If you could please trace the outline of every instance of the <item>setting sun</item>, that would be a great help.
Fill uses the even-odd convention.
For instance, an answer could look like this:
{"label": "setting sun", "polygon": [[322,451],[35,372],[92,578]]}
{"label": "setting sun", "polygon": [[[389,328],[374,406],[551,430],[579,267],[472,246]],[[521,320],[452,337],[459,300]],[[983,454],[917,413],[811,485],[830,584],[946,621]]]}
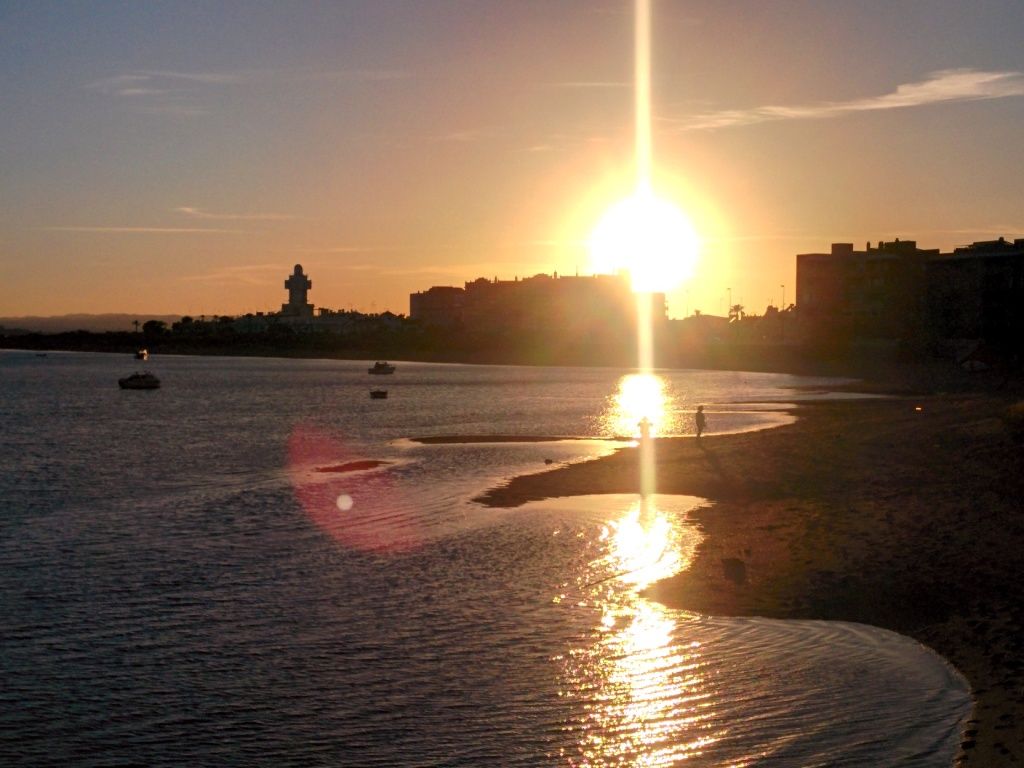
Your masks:
{"label": "setting sun", "polygon": [[593,230],[589,240],[589,249],[594,271],[600,273],[616,273],[626,269],[631,277],[633,289],[638,292],[669,292],[692,275],[699,255],[700,239],[690,220],[679,207],[649,191],[642,190],[610,207],[603,215]]}

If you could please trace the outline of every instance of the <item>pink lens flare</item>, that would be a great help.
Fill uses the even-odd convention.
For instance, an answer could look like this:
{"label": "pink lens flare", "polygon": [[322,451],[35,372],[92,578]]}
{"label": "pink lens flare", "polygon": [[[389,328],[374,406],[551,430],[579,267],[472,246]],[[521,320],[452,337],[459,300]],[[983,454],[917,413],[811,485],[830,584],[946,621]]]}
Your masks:
{"label": "pink lens flare", "polygon": [[288,441],[288,468],[295,495],[310,521],[339,544],[348,548],[366,551],[398,552],[413,549],[423,542],[417,524],[400,511],[409,507],[402,503],[402,494],[391,476],[383,469],[392,462],[354,456],[342,441],[311,425],[298,423],[293,429]]}

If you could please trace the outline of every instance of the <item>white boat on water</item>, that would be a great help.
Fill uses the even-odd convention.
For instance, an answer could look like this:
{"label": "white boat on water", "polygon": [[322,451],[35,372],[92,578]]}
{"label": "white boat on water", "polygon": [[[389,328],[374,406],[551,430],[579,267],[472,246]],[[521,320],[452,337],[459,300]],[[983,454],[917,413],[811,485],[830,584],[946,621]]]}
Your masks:
{"label": "white boat on water", "polygon": [[386,362],[379,361],[374,364],[374,366],[368,369],[368,373],[378,375],[389,374],[393,374],[397,367]]}
{"label": "white boat on water", "polygon": [[134,357],[138,360],[148,360],[149,354],[147,348],[141,348],[136,351]]}
{"label": "white boat on water", "polygon": [[160,380],[154,375],[148,372],[140,373],[137,372],[127,377],[121,378],[118,381],[120,388],[125,389],[155,389],[160,387]]}

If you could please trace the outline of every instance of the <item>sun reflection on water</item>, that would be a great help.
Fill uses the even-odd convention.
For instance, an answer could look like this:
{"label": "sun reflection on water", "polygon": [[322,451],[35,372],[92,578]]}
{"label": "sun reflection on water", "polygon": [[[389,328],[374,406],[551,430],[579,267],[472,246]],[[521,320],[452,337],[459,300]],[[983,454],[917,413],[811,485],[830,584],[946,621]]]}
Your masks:
{"label": "sun reflection on water", "polygon": [[[696,532],[678,525],[678,517],[659,510],[656,502],[654,441],[647,438],[671,433],[664,380],[653,373],[653,338],[649,297],[637,294],[639,366],[642,373],[624,376],[601,421],[606,435],[639,437],[640,498],[619,518],[606,524],[599,539],[600,556],[590,564],[578,609],[600,608],[597,621],[585,643],[565,656],[566,695],[582,700],[585,714],[569,728],[577,732],[578,755],[569,758],[570,764],[655,766],[675,763],[696,755],[716,738],[706,717],[702,716],[710,696],[702,674],[701,648],[679,641],[676,614],[644,600],[637,591],[688,566],[698,539]],[[669,241],[679,229],[660,227],[652,240],[652,168],[650,74],[651,0],[636,0],[634,34],[637,210],[617,222],[606,218],[607,231],[597,233],[596,244],[630,254],[636,264],[648,264],[647,277],[664,280],[667,264],[659,254],[676,250]]]}
{"label": "sun reflection on water", "polygon": [[664,435],[670,431],[669,398],[666,392],[666,384],[663,378],[653,373],[632,373],[624,376],[620,379],[616,393],[609,397],[606,407],[600,418],[600,427],[604,433],[615,436],[640,437],[640,422],[645,418],[649,423],[651,436]]}
{"label": "sun reflection on water", "polygon": [[572,766],[665,766],[692,758],[721,737],[710,724],[711,690],[704,674],[705,664],[699,643],[686,641],[678,613],[643,599],[637,592],[655,581],[677,573],[688,566],[700,537],[694,528],[679,524],[679,515],[659,508],[656,497],[635,500],[618,519],[607,522],[598,538],[599,556],[591,562],[587,575],[598,576],[584,585],[586,611],[597,607],[596,622],[586,642],[562,658],[566,696],[582,699],[584,715],[568,727],[576,736],[578,755],[563,755]]}
{"label": "sun reflection on water", "polygon": [[679,532],[674,528],[667,515],[659,510],[655,502],[649,498],[639,498],[619,520],[609,522],[602,532],[601,539],[608,539],[611,545],[608,557],[613,563],[619,579],[640,588],[672,575],[688,567],[695,540],[690,547],[684,547],[689,541],[681,542]]}

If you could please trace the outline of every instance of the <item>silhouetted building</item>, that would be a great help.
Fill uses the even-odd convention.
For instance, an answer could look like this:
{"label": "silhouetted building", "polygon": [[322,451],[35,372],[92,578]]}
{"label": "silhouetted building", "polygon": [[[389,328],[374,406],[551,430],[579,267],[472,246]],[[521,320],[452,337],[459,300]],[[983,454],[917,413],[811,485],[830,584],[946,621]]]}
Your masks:
{"label": "silhouetted building", "polygon": [[313,304],[308,302],[308,292],[312,287],[312,282],[304,272],[301,265],[296,264],[292,274],[284,281],[284,286],[288,291],[289,301],[281,306],[281,312],[262,312],[252,313],[233,319],[233,327],[241,333],[260,333],[284,329],[288,332],[303,334],[316,333],[332,333],[344,336],[366,336],[378,333],[398,331],[404,327],[406,318],[387,311],[371,314],[366,314],[352,310],[334,310],[323,307],[315,308]]}
{"label": "silhouetted building", "polygon": [[950,339],[985,339],[1002,342],[1010,341],[1022,332],[1022,309],[1024,305],[1024,238],[1011,241],[1001,238],[991,241],[981,241],[956,249],[929,262],[927,287],[929,314],[938,337]]}
{"label": "silhouetted building", "polygon": [[288,290],[289,298],[288,302],[282,305],[281,314],[286,317],[301,318],[313,318],[313,305],[307,302],[307,291],[312,288],[312,281],[304,274],[301,264],[295,264],[293,273],[284,283],[284,287]]}
{"label": "silhouetted building", "polygon": [[[623,364],[636,360],[638,337],[638,314],[640,306],[626,275],[560,276],[556,273],[509,280],[479,278],[465,283],[463,288],[440,286],[410,295],[410,315],[420,326],[448,331],[446,338],[455,346],[461,345],[479,359],[492,358],[532,363]],[[665,294],[653,294],[649,308],[654,345],[663,338],[666,322]]]}
{"label": "silhouetted building", "polygon": [[[425,325],[462,327],[483,330],[549,331],[569,336],[605,330],[636,327],[636,303],[627,275],[560,276],[556,274],[538,274],[524,279],[504,280],[480,278],[464,284],[463,288],[438,286],[410,295],[410,317]],[[664,293],[652,294],[654,321],[665,321],[666,306]]]}
{"label": "silhouetted building", "polygon": [[983,339],[1007,343],[1024,333],[1020,309],[1024,304],[1024,238],[1011,241],[1001,238],[956,248],[950,253],[940,253],[938,249],[918,249],[915,241],[894,241],[856,252],[851,244],[835,243],[828,254],[801,254],[797,256],[797,308],[802,328],[807,336],[826,339],[839,337],[906,340]]}
{"label": "silhouetted building", "polygon": [[864,250],[856,251],[850,243],[833,243],[830,253],[797,254],[797,306],[802,326],[813,334],[838,334],[870,338],[904,339],[918,337],[924,333],[926,322],[926,263],[939,255],[938,249],[919,249],[914,240],[881,242],[874,248],[869,242]]}
{"label": "silhouetted building", "polygon": [[410,317],[426,325],[437,326],[452,326],[461,322],[463,302],[466,290],[453,286],[436,286],[424,291],[410,294]]}

